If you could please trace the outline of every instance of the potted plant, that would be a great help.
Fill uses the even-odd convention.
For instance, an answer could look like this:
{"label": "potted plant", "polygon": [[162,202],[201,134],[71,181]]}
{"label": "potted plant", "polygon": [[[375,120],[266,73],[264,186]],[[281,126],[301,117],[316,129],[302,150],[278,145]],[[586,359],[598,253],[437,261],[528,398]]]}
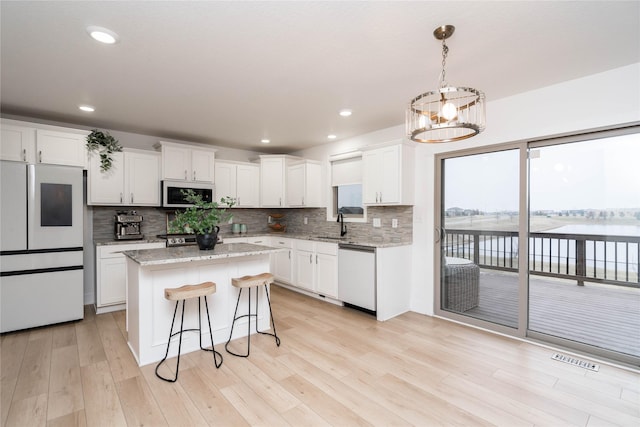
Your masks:
{"label": "potted plant", "polygon": [[183,191],[186,200],[194,205],[183,210],[175,212],[175,218],[170,225],[171,228],[181,230],[187,233],[194,233],[200,250],[213,250],[217,241],[217,235],[220,229],[219,224],[228,221],[232,216],[231,212],[227,212],[226,208],[221,208],[220,204],[223,204],[230,208],[235,204],[235,199],[228,197],[221,198],[219,205],[216,201],[208,202],[203,200],[201,195],[197,194],[192,190]]}
{"label": "potted plant", "polygon": [[101,171],[106,172],[111,168],[113,162],[112,153],[122,151],[122,147],[117,139],[116,139],[107,132],[103,132],[96,129],[93,129],[91,133],[87,137],[87,142],[86,146],[89,152],[89,153],[98,152],[100,156],[101,166]]}

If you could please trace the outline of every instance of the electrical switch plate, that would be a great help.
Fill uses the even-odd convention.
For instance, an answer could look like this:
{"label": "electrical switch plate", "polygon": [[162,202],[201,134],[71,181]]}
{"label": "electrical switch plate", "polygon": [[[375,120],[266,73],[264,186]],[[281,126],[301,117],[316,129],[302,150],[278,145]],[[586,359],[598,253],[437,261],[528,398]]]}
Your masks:
{"label": "electrical switch plate", "polygon": [[392,227],[393,228],[397,228],[398,226],[398,219],[393,218],[391,223]]}
{"label": "electrical switch plate", "polygon": [[381,219],[379,218],[373,218],[373,227],[381,227]]}
{"label": "electrical switch plate", "polygon": [[308,217],[304,217],[304,224],[307,225],[308,223]]}

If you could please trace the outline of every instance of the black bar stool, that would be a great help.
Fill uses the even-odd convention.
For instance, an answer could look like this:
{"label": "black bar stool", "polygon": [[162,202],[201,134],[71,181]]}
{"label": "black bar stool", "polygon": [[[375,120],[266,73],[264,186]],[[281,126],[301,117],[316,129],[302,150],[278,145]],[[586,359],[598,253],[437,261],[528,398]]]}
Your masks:
{"label": "black bar stool", "polygon": [[[250,275],[239,278],[232,278],[232,285],[239,289],[238,297],[234,313],[234,317],[229,338],[225,345],[226,351],[234,356],[243,357],[248,357],[250,353],[251,317],[255,317],[256,321],[256,332],[265,335],[273,336],[278,347],[280,346],[280,339],[277,335],[271,307],[268,286],[274,282],[274,276],[270,273],[263,273],[258,275]],[[248,317],[247,328],[247,349],[246,354],[235,353],[228,348],[230,342],[233,335],[233,329],[236,321],[245,317]],[[258,331],[258,296],[260,292],[260,286],[264,286],[268,303],[273,333],[264,332]],[[237,316],[238,308],[242,292],[246,288],[248,288],[248,306],[247,308],[248,314]],[[255,288],[256,293],[255,313],[251,313],[251,288]]]}
{"label": "black bar stool", "polygon": [[[167,345],[167,349],[164,357],[157,365],[155,369],[156,376],[165,381],[171,382],[175,382],[178,377],[182,339],[183,332],[194,331],[198,331],[200,347],[203,350],[213,352],[214,363],[217,369],[221,366],[223,360],[221,354],[214,350],[212,329],[207,300],[206,296],[216,293],[216,284],[213,282],[204,282],[197,285],[185,285],[178,288],[165,288],[165,299],[172,301],[176,301],[173,318]],[[166,360],[168,355],[172,336],[180,335],[175,375],[173,379],[164,377],[157,372],[159,368]],[[183,329],[184,321],[185,300],[198,297],[198,329]],[[202,344],[201,317],[201,297],[204,299],[211,341],[211,349],[203,348]],[[179,301],[182,301],[182,309],[181,328],[179,332],[172,333],[178,308]]]}

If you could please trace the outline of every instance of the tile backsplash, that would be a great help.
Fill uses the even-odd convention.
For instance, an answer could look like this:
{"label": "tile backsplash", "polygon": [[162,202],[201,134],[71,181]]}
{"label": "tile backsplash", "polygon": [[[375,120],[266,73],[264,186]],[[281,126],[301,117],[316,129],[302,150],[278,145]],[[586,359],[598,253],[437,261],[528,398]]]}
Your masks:
{"label": "tile backsplash", "polygon": [[[256,209],[233,208],[233,222],[246,224],[248,233],[273,233],[268,226],[268,218],[270,214],[280,213],[285,215],[282,221],[287,224],[286,231],[290,233],[335,236],[339,236],[341,226],[333,221],[327,221],[326,208]],[[381,240],[408,243],[412,243],[412,236],[413,206],[386,206],[384,207],[367,207],[367,223],[346,223],[349,238],[355,240]],[[153,236],[166,233],[166,212],[171,210],[162,208],[146,207],[131,207],[125,210],[135,210],[143,216],[142,233],[147,236]],[[93,228],[94,238],[112,238],[114,234],[114,217],[117,211],[126,209],[119,207],[111,207],[93,206]],[[223,224],[221,229],[222,238],[232,235],[230,224]],[[373,227],[373,218],[379,218],[381,222],[381,227]],[[392,228],[392,219],[398,219],[398,228]],[[308,224],[303,224],[306,216]]]}

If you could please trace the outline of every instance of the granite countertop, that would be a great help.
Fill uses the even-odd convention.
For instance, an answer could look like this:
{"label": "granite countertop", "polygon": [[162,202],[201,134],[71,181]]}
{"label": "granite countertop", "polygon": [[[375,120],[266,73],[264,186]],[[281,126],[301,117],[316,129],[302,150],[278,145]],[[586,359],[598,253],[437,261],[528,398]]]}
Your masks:
{"label": "granite countertop", "polygon": [[157,236],[144,236],[143,239],[121,240],[117,240],[113,238],[100,238],[94,239],[94,243],[96,246],[111,245],[141,244],[148,243],[166,243],[166,239],[155,237]]}
{"label": "granite countertop", "polygon": [[245,243],[229,243],[227,244],[217,244],[213,250],[209,251],[199,249],[196,245],[166,248],[127,251],[121,252],[126,256],[142,266],[158,265],[220,259],[269,254],[285,250],[280,248],[273,248],[264,246]]}
{"label": "granite countertop", "polygon": [[[378,248],[393,247],[411,245],[411,242],[405,242],[372,238],[368,239],[353,238],[347,235],[343,238],[335,237],[313,235],[305,233],[263,233],[257,232],[255,233],[233,234],[221,234],[223,241],[227,239],[240,238],[271,237],[277,237],[325,242],[336,243],[345,243]],[[98,246],[105,245],[116,245],[146,243],[163,243],[167,240],[155,236],[138,240],[118,240],[106,238],[98,239],[94,239],[94,243]]]}

